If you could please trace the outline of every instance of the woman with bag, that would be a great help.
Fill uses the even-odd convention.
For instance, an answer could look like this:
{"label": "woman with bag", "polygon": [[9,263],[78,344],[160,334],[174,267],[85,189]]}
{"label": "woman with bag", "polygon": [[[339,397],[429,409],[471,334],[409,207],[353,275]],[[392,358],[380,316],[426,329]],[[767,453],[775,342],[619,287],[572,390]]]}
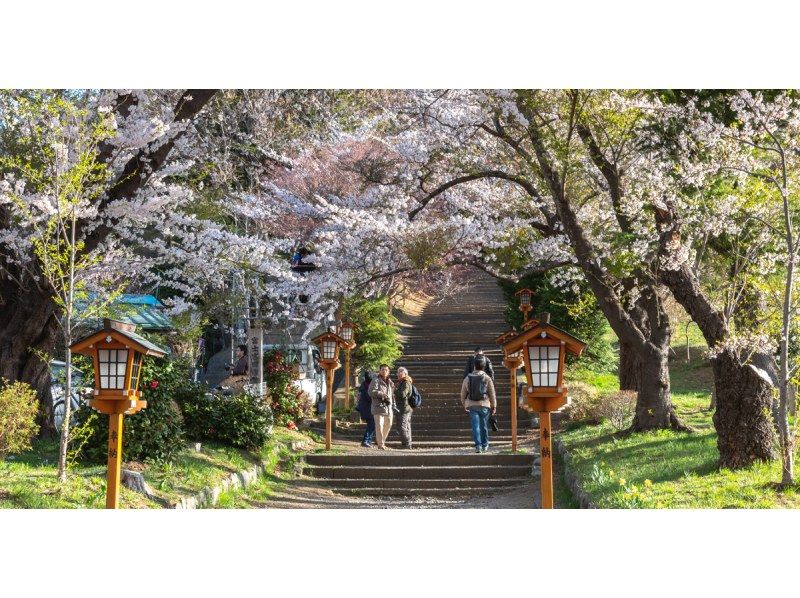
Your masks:
{"label": "woman with bag", "polygon": [[395,400],[398,411],[399,429],[403,448],[411,449],[411,417],[413,408],[409,400],[412,394],[413,388],[413,382],[405,367],[400,367],[397,372],[398,380],[395,390]]}

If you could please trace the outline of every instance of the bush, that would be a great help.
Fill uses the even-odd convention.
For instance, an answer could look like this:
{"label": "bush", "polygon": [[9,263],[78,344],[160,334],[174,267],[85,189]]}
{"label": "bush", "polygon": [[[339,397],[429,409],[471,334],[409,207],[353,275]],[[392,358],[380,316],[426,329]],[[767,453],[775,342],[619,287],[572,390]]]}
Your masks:
{"label": "bush", "polygon": [[265,377],[267,384],[268,396],[276,424],[280,426],[288,426],[292,423],[296,424],[301,422],[306,417],[311,415],[313,405],[308,395],[293,384],[296,374],[292,365],[285,362],[284,357],[280,351],[275,350],[265,354]]}
{"label": "bush", "polygon": [[[142,399],[147,401],[147,408],[129,416],[125,416],[123,424],[123,459],[128,460],[146,460],[166,462],[172,461],[185,447],[181,410],[173,397],[178,394],[180,389],[190,383],[186,381],[187,374],[184,363],[172,360],[144,359],[140,387]],[[78,458],[101,463],[106,460],[108,428],[108,417],[101,416],[91,425],[93,432]],[[79,422],[87,422],[92,410],[84,405],[79,410],[77,417]]]}
{"label": "bush", "polygon": [[224,396],[201,393],[187,394],[183,398],[181,405],[187,437],[196,440],[213,440],[241,448],[256,450],[262,447],[270,437],[274,420],[272,410],[266,400],[245,393],[232,396]]}
{"label": "bush", "polygon": [[607,419],[616,430],[623,430],[630,426],[634,415],[637,397],[637,393],[633,391],[620,391],[602,396],[598,411],[599,415]]}
{"label": "bush", "polygon": [[599,424],[602,417],[599,413],[600,400],[600,394],[594,386],[582,382],[574,381],[569,384],[568,392],[571,402],[563,410],[569,420],[593,424]]}
{"label": "bush", "polygon": [[0,382],[0,460],[4,460],[8,454],[22,452],[31,448],[31,442],[37,431],[36,418],[38,407],[36,392],[31,386],[23,382],[16,382],[10,383],[3,378]]}
{"label": "bush", "polygon": [[267,400],[244,393],[230,397],[222,397],[220,401],[220,407],[217,411],[218,418],[217,425],[219,440],[236,447],[253,450],[261,448],[270,437],[274,420],[272,411]]}

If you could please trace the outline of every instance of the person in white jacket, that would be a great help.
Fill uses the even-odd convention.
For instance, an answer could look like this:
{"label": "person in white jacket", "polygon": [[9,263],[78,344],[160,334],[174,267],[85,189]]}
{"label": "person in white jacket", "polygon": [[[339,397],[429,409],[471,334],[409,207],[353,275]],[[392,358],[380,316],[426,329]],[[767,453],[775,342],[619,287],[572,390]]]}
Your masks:
{"label": "person in white jacket", "polygon": [[394,385],[389,376],[390,370],[389,365],[381,364],[379,371],[379,375],[371,382],[368,392],[372,400],[371,409],[375,424],[376,442],[377,448],[381,450],[388,450],[385,444],[386,439],[391,429],[393,418],[394,396]]}

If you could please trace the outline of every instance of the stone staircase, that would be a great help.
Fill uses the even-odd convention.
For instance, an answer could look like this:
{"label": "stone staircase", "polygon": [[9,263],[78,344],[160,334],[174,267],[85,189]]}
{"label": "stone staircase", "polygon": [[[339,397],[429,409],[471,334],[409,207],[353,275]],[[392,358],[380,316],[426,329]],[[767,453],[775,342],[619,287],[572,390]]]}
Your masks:
{"label": "stone staircase", "polygon": [[[335,492],[353,492],[375,495],[437,495],[485,493],[530,483],[535,455],[530,447],[523,453],[500,453],[511,447],[511,417],[509,372],[503,367],[501,353],[493,339],[508,328],[503,317],[505,306],[500,288],[490,276],[477,272],[467,291],[457,297],[429,305],[406,329],[404,355],[396,365],[406,367],[423,397],[423,404],[412,416],[412,450],[401,450],[398,429],[394,424],[387,445],[395,450],[358,449],[358,454],[336,455],[317,454],[307,456],[305,473]],[[489,433],[490,451],[475,455],[468,415],[460,405],[459,396],[466,361],[479,344],[493,363],[498,401],[497,415],[499,431]],[[364,423],[337,426],[334,441],[358,442],[363,435]],[[522,410],[518,410],[518,438],[521,443],[530,435],[530,415]]]}

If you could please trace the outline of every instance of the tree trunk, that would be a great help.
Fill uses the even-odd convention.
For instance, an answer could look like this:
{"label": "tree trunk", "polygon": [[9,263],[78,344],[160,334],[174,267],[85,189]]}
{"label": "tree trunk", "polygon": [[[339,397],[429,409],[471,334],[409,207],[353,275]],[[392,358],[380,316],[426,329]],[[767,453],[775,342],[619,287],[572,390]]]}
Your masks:
{"label": "tree trunk", "polygon": [[775,459],[774,444],[774,433],[769,416],[772,399],[772,385],[756,373],[751,367],[740,365],[738,359],[729,350],[725,350],[715,357],[712,361],[716,394],[716,410],[713,416],[713,422],[718,435],[718,447],[720,455],[719,466],[733,469],[745,467],[757,462]]}
{"label": "tree trunk", "polygon": [[39,422],[43,433],[51,435],[56,433],[52,416],[52,401],[50,389],[50,373],[48,360],[52,354],[59,329],[53,301],[44,293],[35,288],[21,289],[8,279],[0,281],[0,376],[13,381],[23,381],[31,384],[36,391],[40,404],[40,417]]}
{"label": "tree trunk", "polygon": [[636,405],[636,411],[630,430],[635,432],[659,429],[671,428],[681,430],[689,430],[678,419],[671,401],[671,395],[668,360],[668,346],[660,349],[653,348],[648,354],[639,356],[640,372],[641,376]]}
{"label": "tree trunk", "polygon": [[641,364],[639,359],[632,347],[629,343],[620,340],[619,359],[619,378],[620,390],[639,391],[641,369]]}

